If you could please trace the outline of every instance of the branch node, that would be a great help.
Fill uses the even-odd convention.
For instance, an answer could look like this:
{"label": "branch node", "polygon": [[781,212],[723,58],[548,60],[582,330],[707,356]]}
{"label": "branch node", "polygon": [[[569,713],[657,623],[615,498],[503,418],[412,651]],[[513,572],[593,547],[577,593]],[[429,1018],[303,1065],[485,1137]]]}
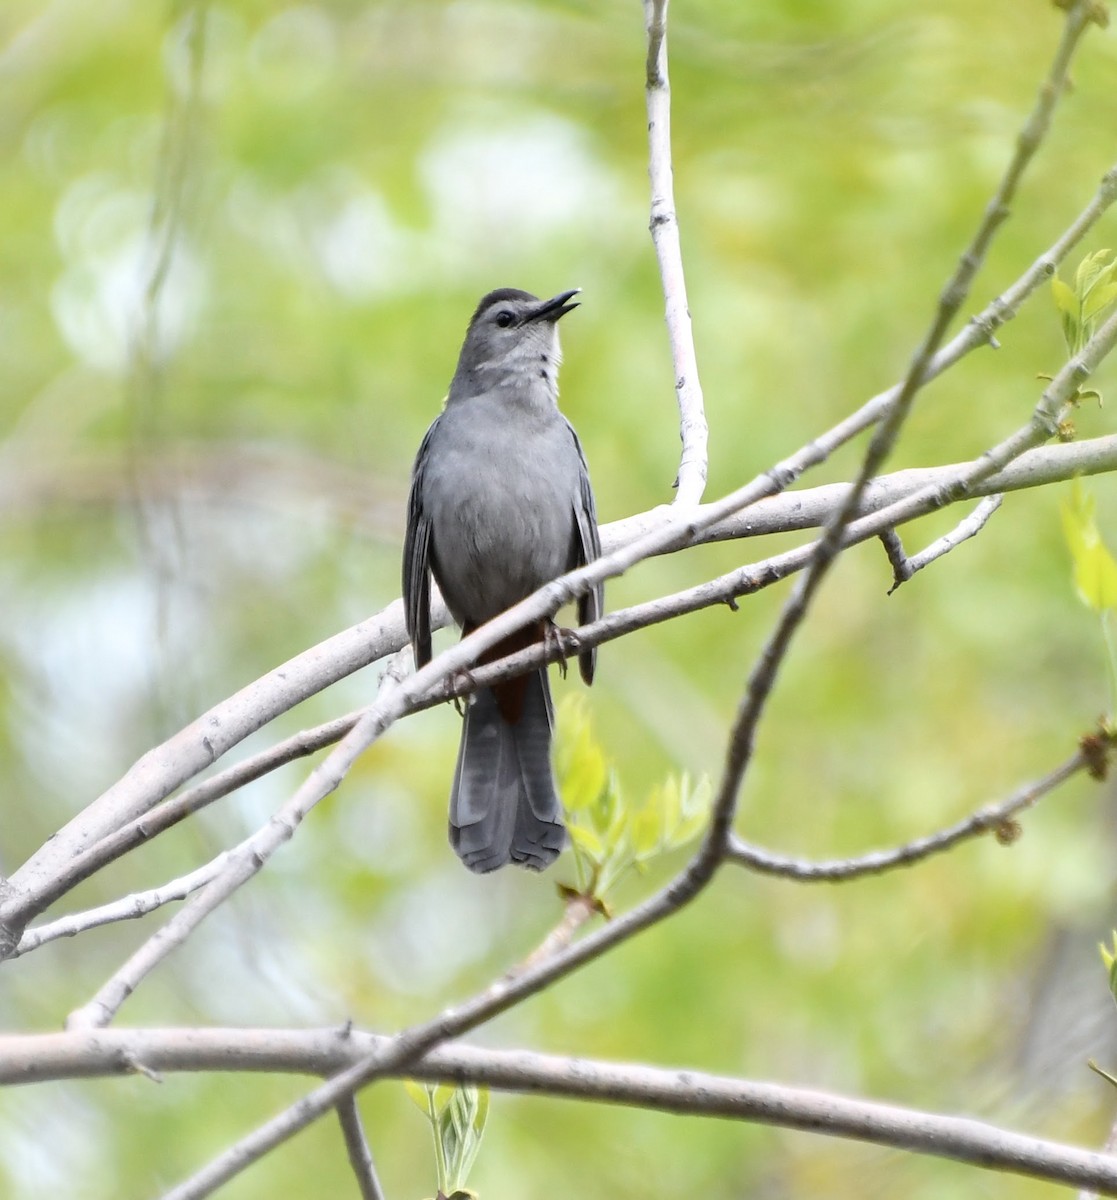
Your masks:
{"label": "branch node", "polygon": [[1017,819],[1005,819],[996,823],[993,827],[993,832],[995,839],[999,845],[1007,847],[1017,842],[1023,836],[1023,826]]}
{"label": "branch node", "polygon": [[1110,754],[1117,743],[1117,737],[1105,721],[1100,720],[1097,730],[1082,736],[1079,742],[1080,749],[1085,758],[1087,772],[1092,779],[1101,783],[1107,778]]}
{"label": "branch node", "polygon": [[161,1073],[145,1065],[132,1050],[121,1050],[120,1059],[120,1064],[122,1072],[130,1074],[139,1074],[155,1083],[160,1084],[164,1081]]}

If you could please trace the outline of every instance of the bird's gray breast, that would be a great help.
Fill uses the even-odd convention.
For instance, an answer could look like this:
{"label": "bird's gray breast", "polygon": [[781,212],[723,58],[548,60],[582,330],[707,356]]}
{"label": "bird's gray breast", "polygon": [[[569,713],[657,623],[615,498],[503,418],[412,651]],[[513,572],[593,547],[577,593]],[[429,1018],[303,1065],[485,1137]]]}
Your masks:
{"label": "bird's gray breast", "polygon": [[432,521],[432,569],[452,613],[459,623],[482,623],[499,613],[571,567],[575,512],[580,486],[581,464],[570,428],[552,402],[538,406],[518,397],[499,394],[472,397],[450,404],[441,416],[431,439],[423,476],[423,506]]}

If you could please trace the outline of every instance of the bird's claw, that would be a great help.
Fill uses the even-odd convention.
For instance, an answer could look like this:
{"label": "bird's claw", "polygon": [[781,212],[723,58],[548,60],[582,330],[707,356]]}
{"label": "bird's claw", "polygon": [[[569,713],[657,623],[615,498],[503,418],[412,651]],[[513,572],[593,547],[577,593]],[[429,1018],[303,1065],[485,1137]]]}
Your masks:
{"label": "bird's claw", "polygon": [[[448,679],[448,686],[453,689],[474,685],[475,681],[472,672],[467,668],[461,668]],[[452,695],[451,701],[459,715],[464,718],[467,710],[470,698],[468,695]]]}
{"label": "bird's claw", "polygon": [[568,628],[562,627],[553,622],[547,622],[544,631],[544,641],[548,656],[554,653],[558,654],[556,661],[564,679],[567,674],[567,659],[572,655],[576,655],[580,648],[580,640],[575,631]]}

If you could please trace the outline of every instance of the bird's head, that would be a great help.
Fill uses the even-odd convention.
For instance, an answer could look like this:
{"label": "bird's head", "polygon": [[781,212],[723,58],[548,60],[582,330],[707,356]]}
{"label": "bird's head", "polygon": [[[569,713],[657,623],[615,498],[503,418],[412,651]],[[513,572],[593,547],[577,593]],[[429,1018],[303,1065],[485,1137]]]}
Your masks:
{"label": "bird's head", "polygon": [[450,395],[469,395],[503,385],[540,381],[552,395],[557,395],[557,371],[561,358],[557,329],[559,319],[578,305],[571,300],[581,289],[571,289],[544,301],[520,289],[502,288],[489,293],[481,299],[469,324]]}

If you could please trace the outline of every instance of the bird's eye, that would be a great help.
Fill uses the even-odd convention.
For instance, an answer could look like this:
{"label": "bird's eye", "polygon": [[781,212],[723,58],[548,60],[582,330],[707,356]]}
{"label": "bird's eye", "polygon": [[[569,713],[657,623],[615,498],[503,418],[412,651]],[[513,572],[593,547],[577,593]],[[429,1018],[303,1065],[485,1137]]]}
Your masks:
{"label": "bird's eye", "polygon": [[513,324],[514,320],[513,314],[506,310],[502,310],[496,317],[496,324],[502,328],[508,328]]}

